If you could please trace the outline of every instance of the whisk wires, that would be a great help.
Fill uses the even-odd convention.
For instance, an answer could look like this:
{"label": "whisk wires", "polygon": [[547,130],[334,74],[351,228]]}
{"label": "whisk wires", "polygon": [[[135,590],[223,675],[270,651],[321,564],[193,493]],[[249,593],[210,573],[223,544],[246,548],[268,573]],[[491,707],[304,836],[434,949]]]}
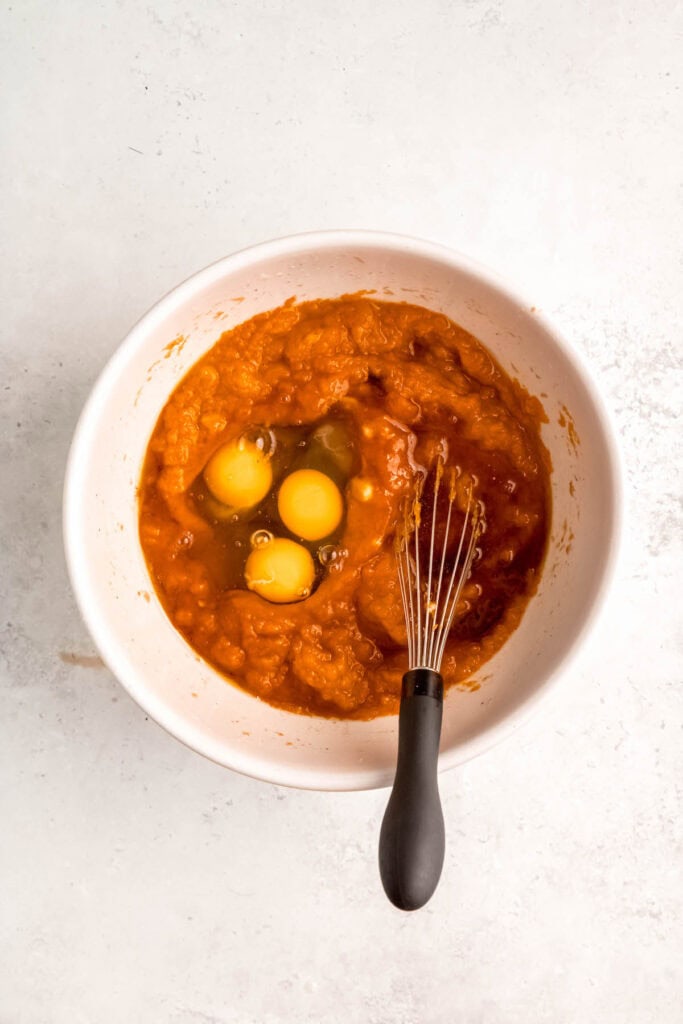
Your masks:
{"label": "whisk wires", "polygon": [[453,468],[448,475],[448,492],[443,541],[440,553],[436,550],[438,541],[437,520],[439,496],[446,471],[443,461],[439,458],[434,473],[433,500],[431,523],[427,524],[429,551],[421,565],[421,533],[426,532],[422,514],[425,481],[418,477],[413,497],[405,502],[402,519],[396,532],[395,549],[401,595],[407,630],[409,668],[428,668],[439,672],[450,631],[464,586],[470,575],[477,548],[477,542],[485,527],[483,503],[474,497],[474,481],[471,477],[464,484],[464,518],[456,543],[455,555],[448,556],[455,510],[458,503],[458,476]]}

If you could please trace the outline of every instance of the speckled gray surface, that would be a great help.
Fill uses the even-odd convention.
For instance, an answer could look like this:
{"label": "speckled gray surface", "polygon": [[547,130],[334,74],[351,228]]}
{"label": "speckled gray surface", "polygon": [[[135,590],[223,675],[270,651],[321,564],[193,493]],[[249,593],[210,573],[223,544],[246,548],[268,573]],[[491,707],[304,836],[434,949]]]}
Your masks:
{"label": "speckled gray surface", "polygon": [[[493,1024],[675,1024],[683,1013],[681,555],[681,118],[680,3],[637,0],[541,5],[530,0],[404,3],[154,3],[74,1],[52,5],[25,0],[3,8],[2,311],[2,619],[0,699],[0,1023],[5,1024],[327,1024],[338,1021]],[[376,875],[376,837],[386,794],[329,795],[280,790],[227,772],[190,753],[147,720],[105,669],[68,662],[95,654],[69,593],[60,541],[60,488],[70,434],[96,373],[135,319],[164,291],[205,263],[249,243],[296,230],[359,225],[408,232],[451,244],[510,276],[587,355],[615,413],[626,458],[629,504],[626,539],[618,579],[598,634],[563,692],[522,732],[486,756],[442,778],[449,846],[442,885],[426,911],[405,917],[384,902]]]}

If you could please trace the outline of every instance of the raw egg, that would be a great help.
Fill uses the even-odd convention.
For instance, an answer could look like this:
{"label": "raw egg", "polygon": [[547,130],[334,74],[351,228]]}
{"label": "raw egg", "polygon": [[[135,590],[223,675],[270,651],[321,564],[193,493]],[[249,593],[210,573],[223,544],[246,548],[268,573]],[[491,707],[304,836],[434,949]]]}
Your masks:
{"label": "raw egg", "polygon": [[204,470],[204,479],[209,490],[216,499],[225,505],[237,509],[245,509],[257,504],[267,495],[272,483],[272,470],[269,458],[257,445],[243,437],[220,447],[211,457]]}
{"label": "raw egg", "polygon": [[315,541],[332,534],[341,521],[343,513],[343,501],[339,489],[330,477],[317,470],[309,469],[301,469],[290,474],[281,485],[278,496],[278,512],[285,526],[294,534],[308,541]]}
{"label": "raw egg", "polygon": [[274,538],[264,543],[259,543],[248,556],[245,568],[245,577],[248,588],[273,603],[287,603],[299,601],[309,596],[315,577],[315,568],[312,556],[305,547],[287,538]]}

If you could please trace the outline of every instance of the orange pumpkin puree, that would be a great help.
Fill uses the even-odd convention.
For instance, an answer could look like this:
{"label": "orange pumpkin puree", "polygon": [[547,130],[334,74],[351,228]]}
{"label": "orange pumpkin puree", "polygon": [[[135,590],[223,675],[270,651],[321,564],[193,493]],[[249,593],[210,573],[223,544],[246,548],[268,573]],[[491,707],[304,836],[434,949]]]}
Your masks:
{"label": "orange pumpkin puree", "polygon": [[[366,719],[397,711],[402,677],[407,667],[406,634],[392,542],[405,495],[412,493],[417,468],[433,466],[439,452],[447,453],[447,462],[477,476],[477,494],[485,503],[487,528],[459,616],[450,633],[442,668],[446,685],[464,684],[501,646],[517,626],[539,580],[550,526],[550,460],[539,433],[545,417],[541,403],[505,373],[482,344],[446,317],[414,305],[351,297],[286,305],[257,316],[223,334],[210,351],[195,364],[168,399],[151,436],[141,479],[139,515],[140,539],[154,585],[171,622],[200,655],[242,688],[278,707],[305,714]],[[239,521],[207,513],[202,470],[218,447],[255,428],[270,428],[278,442],[273,460],[274,489],[303,451],[315,424],[340,423],[351,454],[343,473],[335,469],[344,500],[344,520],[334,540],[334,561],[321,571],[311,595],[293,604],[272,604],[240,583],[250,533],[261,527],[291,537],[278,521],[274,496]]]}

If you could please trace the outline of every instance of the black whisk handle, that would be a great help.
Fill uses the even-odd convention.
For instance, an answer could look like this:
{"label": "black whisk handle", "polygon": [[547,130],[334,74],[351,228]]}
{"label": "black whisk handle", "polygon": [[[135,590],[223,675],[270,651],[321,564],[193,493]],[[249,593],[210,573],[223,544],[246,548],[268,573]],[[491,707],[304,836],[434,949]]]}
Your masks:
{"label": "black whisk handle", "polygon": [[436,889],[442,870],[445,847],[444,823],[438,789],[437,768],[443,706],[443,682],[439,673],[425,668],[417,668],[404,675],[399,718],[399,737],[396,775],[380,832],[379,855],[380,876],[387,896],[396,907],[403,910],[415,910],[425,905]]}

